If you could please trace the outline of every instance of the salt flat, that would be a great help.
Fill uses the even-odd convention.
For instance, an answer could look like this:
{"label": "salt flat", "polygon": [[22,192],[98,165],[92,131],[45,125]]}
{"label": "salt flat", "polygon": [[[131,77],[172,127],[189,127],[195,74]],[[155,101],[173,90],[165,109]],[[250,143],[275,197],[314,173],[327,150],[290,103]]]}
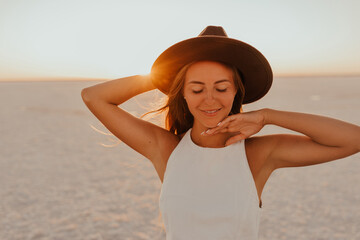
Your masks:
{"label": "salt flat", "polygon": [[[91,81],[57,82],[0,82],[0,240],[46,239],[98,240],[107,239],[166,239],[159,214],[158,201],[161,183],[151,163],[146,159],[122,143],[117,143],[115,138],[98,133],[91,126],[102,131],[107,131],[88,110],[83,103],[80,96],[81,89],[97,82]],[[344,239],[351,240],[360,239],[360,155],[357,154],[347,158],[315,166],[280,169],[274,172],[267,183],[262,196],[263,204],[260,232],[260,240],[285,239],[300,240],[319,239]],[[360,125],[360,77],[322,77],[309,78],[276,78],[269,94],[257,102],[244,107],[245,112],[266,107],[282,110],[298,111],[329,116]],[[138,116],[145,112],[149,102],[153,102],[162,96],[159,92],[153,91],[132,99],[122,106],[133,114]],[[280,133],[290,131],[267,125],[260,134]],[[104,147],[104,145],[116,145],[113,147]]]}

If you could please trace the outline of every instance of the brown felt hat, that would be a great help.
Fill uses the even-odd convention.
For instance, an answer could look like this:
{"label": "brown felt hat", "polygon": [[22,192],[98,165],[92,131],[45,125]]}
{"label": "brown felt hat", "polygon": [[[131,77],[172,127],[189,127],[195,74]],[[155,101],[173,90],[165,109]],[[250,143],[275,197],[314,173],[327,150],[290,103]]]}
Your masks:
{"label": "brown felt hat", "polygon": [[256,49],[250,45],[241,41],[235,39],[229,38],[223,28],[219,26],[208,26],[196,37],[184,40],[173,45],[164,51],[155,61],[152,66],[151,73],[151,78],[155,86],[164,93],[167,94],[175,77],[181,68],[187,64],[195,61],[208,60],[221,62],[236,66],[242,79],[245,89],[244,104],[253,102],[264,96],[269,90],[271,86],[273,77],[271,66],[263,55]]}

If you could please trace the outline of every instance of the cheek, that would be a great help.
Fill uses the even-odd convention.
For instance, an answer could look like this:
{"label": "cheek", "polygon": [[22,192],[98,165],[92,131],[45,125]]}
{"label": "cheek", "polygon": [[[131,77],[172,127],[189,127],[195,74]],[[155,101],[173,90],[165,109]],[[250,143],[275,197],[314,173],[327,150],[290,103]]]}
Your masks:
{"label": "cheek", "polygon": [[235,95],[226,95],[228,96],[223,96],[221,99],[222,105],[228,108],[231,108],[232,107]]}
{"label": "cheek", "polygon": [[192,115],[195,116],[198,114],[197,110],[201,107],[202,103],[203,102],[201,97],[200,96],[196,96],[190,95],[192,96],[186,96],[186,102],[189,110]]}
{"label": "cheek", "polygon": [[236,97],[234,96],[230,98],[229,99],[229,104],[231,108],[232,106],[234,101],[234,97]]}
{"label": "cheek", "polygon": [[201,99],[197,97],[187,97],[186,100],[186,102],[191,113],[192,109],[193,109],[200,105],[201,101]]}

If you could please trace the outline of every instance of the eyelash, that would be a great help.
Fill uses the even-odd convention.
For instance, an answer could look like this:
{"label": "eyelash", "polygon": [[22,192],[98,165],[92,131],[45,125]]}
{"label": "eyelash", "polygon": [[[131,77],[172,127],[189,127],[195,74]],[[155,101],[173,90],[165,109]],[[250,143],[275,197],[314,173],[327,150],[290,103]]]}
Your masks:
{"label": "eyelash", "polygon": [[219,92],[226,92],[227,90],[227,88],[223,89],[215,89]]}
{"label": "eyelash", "polygon": [[[227,90],[227,88],[223,89],[215,89],[219,92],[226,92]],[[191,91],[196,94],[198,94],[202,92],[204,90],[194,91],[195,90]]]}

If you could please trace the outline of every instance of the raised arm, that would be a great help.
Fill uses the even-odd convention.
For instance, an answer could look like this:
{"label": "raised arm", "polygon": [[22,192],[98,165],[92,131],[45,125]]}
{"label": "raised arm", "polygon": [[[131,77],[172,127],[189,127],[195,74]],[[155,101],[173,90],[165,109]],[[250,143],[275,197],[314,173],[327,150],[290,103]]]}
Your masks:
{"label": "raised arm", "polygon": [[224,120],[219,126],[207,132],[207,134],[215,134],[218,132],[235,132],[238,134],[228,140],[228,144],[247,138],[260,131],[263,126],[269,124],[275,125],[295,131],[305,135],[280,134],[254,137],[261,147],[262,152],[269,153],[264,160],[269,166],[275,168],[304,166],[322,163],[341,158],[354,154],[360,151],[360,127],[356,125],[335,119],[327,117],[310,114],[293,112],[281,111],[270,109],[264,109],[256,111],[233,115]]}
{"label": "raised arm", "polygon": [[83,89],[81,93],[83,99],[86,105],[89,109],[104,125],[108,130],[125,143],[138,152],[152,161],[161,179],[162,171],[164,167],[164,162],[168,157],[178,141],[177,137],[168,131],[158,126],[151,123],[135,117],[122,109],[118,107],[118,105],[137,95],[151,90],[155,88],[150,79],[149,75],[137,75],[126,77],[105,82]]}
{"label": "raised arm", "polygon": [[[108,81],[83,89],[81,93],[83,99],[87,106],[94,101],[100,101],[115,105],[118,105],[124,102],[137,95],[154,89],[155,88],[150,80],[149,75],[136,75]],[[93,109],[89,108],[91,111]]]}
{"label": "raised arm", "polygon": [[290,135],[278,135],[275,139],[274,149],[270,157],[275,163],[276,168],[303,166],[322,163],[342,158],[356,153],[360,151],[360,127],[350,123],[327,117],[310,114],[292,112],[280,111],[269,109],[265,109],[265,124],[271,124],[279,126],[304,134],[306,136]]}

